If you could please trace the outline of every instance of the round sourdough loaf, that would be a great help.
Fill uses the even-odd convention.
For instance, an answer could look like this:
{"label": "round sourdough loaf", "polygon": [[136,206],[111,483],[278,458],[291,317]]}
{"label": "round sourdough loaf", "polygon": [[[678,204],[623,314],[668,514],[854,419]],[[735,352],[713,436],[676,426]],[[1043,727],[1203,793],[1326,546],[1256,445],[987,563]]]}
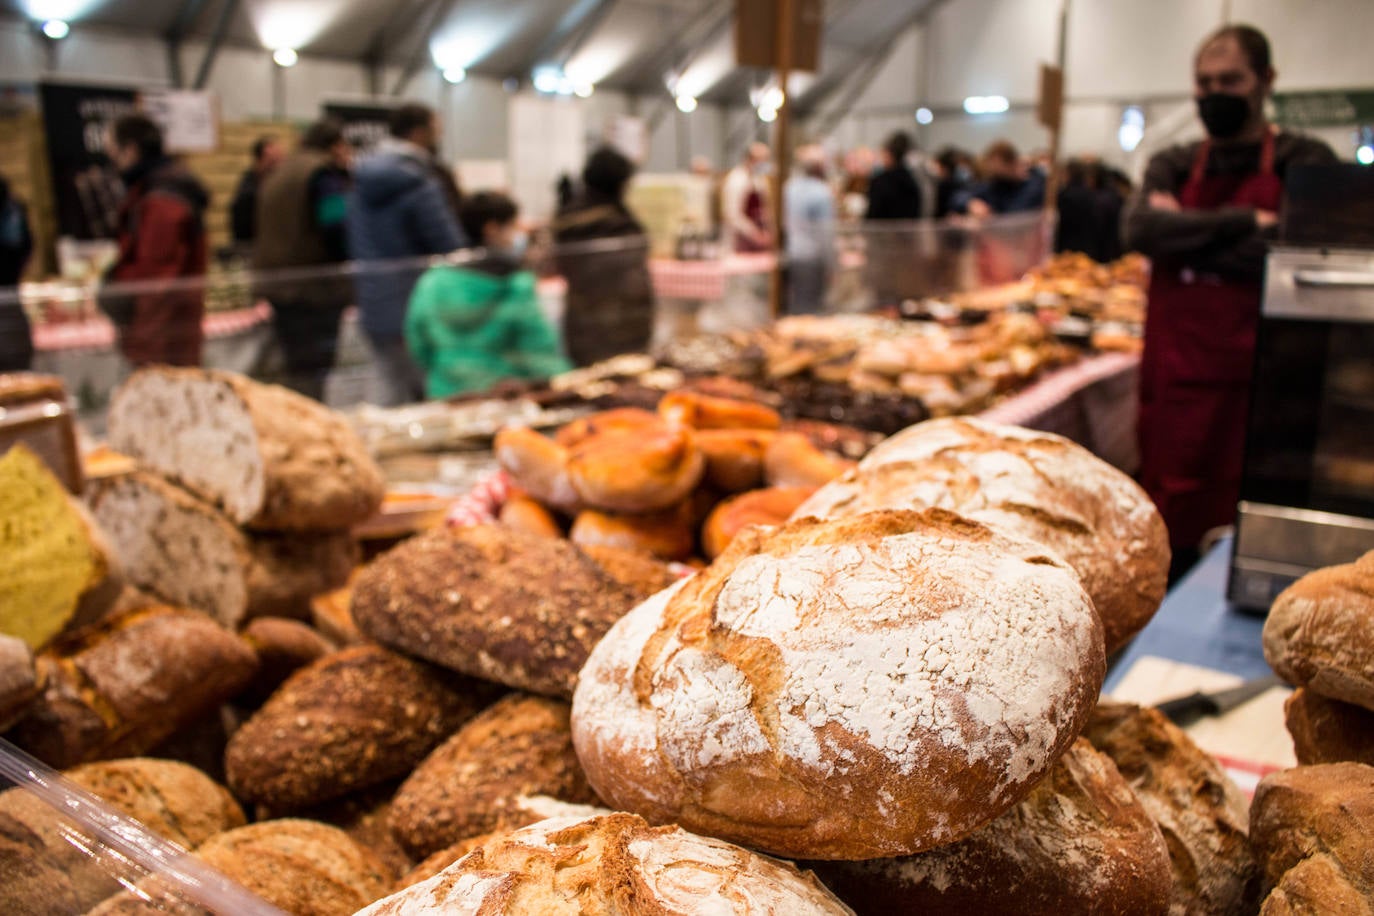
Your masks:
{"label": "round sourdough loaf", "polygon": [[1073,571],[1043,548],[941,510],[877,513],[829,522],[803,518],[777,529],[747,528],[710,568],[632,610],[598,645],[581,674],[573,708],[573,742],[593,789],[612,806],[782,855],[822,859],[861,859],[911,854],[961,839],[1023,798],[1082,729],[1100,688],[1105,664],[1100,624]]}
{"label": "round sourdough loaf", "polygon": [[357,916],[417,916],[436,913],[511,914],[547,914],[551,916],[632,912],[638,916],[674,916],[687,913],[726,916],[841,916],[852,913],[809,873],[717,840],[695,836],[675,827],[653,827],[634,815],[615,813],[602,816],[553,818],[488,842],[435,876],[378,902]]}
{"label": "round sourdough loaf", "polygon": [[1145,492],[1128,477],[1073,442],[1056,435],[970,419],[940,419],[913,426],[880,444],[850,473],[822,488],[792,516],[842,517],[879,509],[944,508],[1046,545],[1076,570],[1103,621],[1108,654],[1122,646],[1151,619],[1164,595],[1170,559],[1166,525]]}

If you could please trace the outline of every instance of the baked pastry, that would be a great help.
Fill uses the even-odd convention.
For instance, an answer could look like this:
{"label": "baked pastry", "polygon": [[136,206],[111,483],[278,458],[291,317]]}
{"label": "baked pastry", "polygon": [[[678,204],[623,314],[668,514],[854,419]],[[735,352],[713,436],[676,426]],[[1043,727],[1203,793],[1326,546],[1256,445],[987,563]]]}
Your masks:
{"label": "baked pastry", "polygon": [[938,507],[955,511],[1018,536],[1041,542],[1075,568],[1104,623],[1108,654],[1122,647],[1155,613],[1164,594],[1170,559],[1165,523],[1146,493],[1131,479],[1073,442],[1055,435],[969,419],[941,419],[916,425],[878,445],[859,465],[858,470],[823,488],[796,512],[796,516],[843,517],[877,509]]}
{"label": "baked pastry", "polygon": [[29,707],[40,694],[32,654],[27,644],[19,638],[0,633],[0,734],[25,714]]}
{"label": "baked pastry", "polygon": [[590,438],[568,452],[567,471],[574,489],[585,507],[616,513],[651,513],[669,510],[685,501],[704,476],[705,460],[696,445],[693,430],[659,425],[603,433]]}
{"label": "baked pastry", "polygon": [[707,558],[713,559],[721,554],[740,531],[752,525],[776,526],[785,523],[799,507],[815,492],[814,488],[774,487],[741,494],[725,500],[716,507],[706,521],[702,531],[703,550]]}
{"label": "baked pastry", "polygon": [[569,708],[566,702],[516,693],[500,701],[468,723],[424,760],[401,786],[394,799],[390,815],[392,830],[413,858],[420,860],[463,839],[531,822],[518,810],[517,801],[523,795],[544,794],[576,804],[596,801],[574,754],[569,726]]}
{"label": "baked pastry", "polygon": [[1258,896],[1258,875],[1248,840],[1248,801],[1218,763],[1156,709],[1105,701],[1094,711],[1084,735],[1098,750],[1110,757],[1166,839],[1173,873],[1171,915],[1253,913]]}
{"label": "baked pastry", "polygon": [[345,419],[313,400],[279,386],[261,384],[235,374],[213,370],[160,367],[138,371],[113,395],[108,416],[110,446],[219,507],[233,523],[259,529],[293,531],[342,530],[369,519],[381,506],[385,488],[383,475]]}
{"label": "baked pastry", "polygon": [[775,430],[722,429],[698,431],[695,442],[705,458],[706,466],[704,482],[724,494],[740,493],[764,486],[765,474],[765,459],[769,448],[778,436]]}
{"label": "baked pastry", "polygon": [[573,420],[558,429],[554,436],[554,442],[565,448],[574,448],[601,434],[631,431],[647,428],[659,428],[663,425],[658,414],[641,408],[627,407],[603,411]]}
{"label": "baked pastry", "polygon": [[257,673],[240,701],[256,705],[267,699],[293,672],[335,651],[336,647],[311,627],[301,621],[272,617],[252,619],[240,634],[256,652],[259,662]]}
{"label": "baked pastry", "polygon": [[1276,673],[1294,685],[1307,687],[1324,696],[1374,710],[1374,658],[1369,650],[1374,636],[1374,551],[1353,563],[1321,569],[1299,579],[1275,599],[1263,630],[1264,656]]}
{"label": "baked pastry", "polygon": [[573,486],[568,469],[568,450],[553,440],[527,427],[508,427],[499,431],[494,439],[493,450],[498,463],[520,489],[543,505],[570,515],[575,514],[582,509],[581,497]]}
{"label": "baked pastry", "polygon": [[619,813],[585,818],[554,818],[496,839],[475,850],[433,878],[410,887],[374,904],[357,916],[408,916],[438,912],[498,914],[633,912],[637,913],[766,914],[847,914],[851,912],[810,874],[721,841],[692,835],[676,827],[653,827],[634,815]]}
{"label": "baked pastry", "polygon": [[808,437],[799,433],[786,433],[778,435],[769,445],[765,457],[765,480],[770,487],[801,487],[818,488],[834,480],[853,467],[853,462],[832,455],[816,447]]}
{"label": "baked pastry", "polygon": [[666,561],[680,561],[692,556],[696,546],[696,532],[691,523],[691,507],[684,503],[660,513],[633,515],[607,513],[588,509],[578,514],[569,533],[569,539],[580,547],[611,547],[653,556]]}
{"label": "baked pastry", "polygon": [[958,916],[974,913],[1016,913],[1020,916],[1060,916],[1064,914],[1139,916],[1168,913],[1172,876],[1164,838],[1109,759],[1081,739],[1069,749],[1040,784],[1011,810],[962,841],[914,856],[861,862],[815,863],[815,869],[824,882],[860,914],[913,913]]}
{"label": "baked pastry", "polygon": [[1298,688],[1285,702],[1286,726],[1292,738],[1298,763],[1306,765],[1343,762],[1348,761],[1374,765],[1374,711],[1325,697],[1305,688]]}
{"label": "baked pastry", "polygon": [[460,672],[540,694],[569,697],[583,662],[601,636],[634,604],[634,597],[570,543],[517,532],[497,524],[426,533],[401,544],[370,565],[358,579],[351,611],[361,631],[378,642]]}
{"label": "baked pastry", "polygon": [[677,582],[680,577],[669,564],[638,551],[599,545],[581,545],[579,549],[591,559],[612,579],[628,591],[636,602],[641,601]]}
{"label": "baked pastry", "polygon": [[700,430],[719,429],[776,430],[782,423],[778,413],[769,407],[754,402],[691,391],[678,390],[668,394],[659,401],[658,413],[669,425],[688,427]]}
{"label": "baked pastry", "polygon": [[298,810],[406,774],[434,748],[493,698],[490,688],[373,646],[358,646],[333,653],[296,672],[232,737],[224,754],[228,784],[239,798],[283,810]]}
{"label": "baked pastry", "polygon": [[1095,701],[1105,667],[1100,624],[1073,571],[1039,546],[943,511],[889,512],[833,521],[799,520],[777,529],[747,528],[711,567],[629,612],[597,646],[581,675],[572,710],[576,751],[594,791],[611,806],[782,855],[830,859],[863,859],[912,854],[962,839],[1024,798],[1080,732]]}
{"label": "baked pastry", "polygon": [[247,618],[266,615],[306,617],[311,597],[344,585],[359,559],[359,546],[346,532],[249,536],[206,502],[150,473],[137,472],[94,483],[91,498],[97,520],[111,535],[131,583],[169,603],[204,611],[227,626],[237,628]]}
{"label": "baked pastry", "polygon": [[511,495],[501,507],[498,513],[498,520],[509,527],[529,533],[547,537],[557,538],[563,536],[563,529],[552,513],[537,501],[522,494],[515,493]]}

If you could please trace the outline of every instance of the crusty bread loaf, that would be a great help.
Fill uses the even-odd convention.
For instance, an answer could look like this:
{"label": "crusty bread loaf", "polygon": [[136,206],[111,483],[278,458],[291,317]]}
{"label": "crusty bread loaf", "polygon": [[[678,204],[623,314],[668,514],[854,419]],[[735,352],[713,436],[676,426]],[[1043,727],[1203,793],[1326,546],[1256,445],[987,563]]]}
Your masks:
{"label": "crusty bread loaf", "polygon": [[713,559],[721,554],[740,531],[755,525],[777,526],[786,522],[791,516],[816,490],[809,487],[772,487],[737,495],[723,501],[709,514],[702,531],[703,551],[707,557]]}
{"label": "crusty bread loaf", "polygon": [[1248,803],[1239,788],[1226,775],[1220,764],[1195,745],[1189,737],[1156,709],[1104,701],[1095,709],[1084,736],[1113,761],[1166,839],[1174,878],[1170,916],[1253,913],[1258,893],[1258,875],[1248,841]]}
{"label": "crusty bread loaf", "polygon": [[376,903],[358,916],[418,916],[423,913],[526,914],[633,913],[642,916],[669,916],[686,913],[762,916],[766,914],[851,914],[813,875],[718,840],[692,835],[676,827],[652,827],[634,815],[618,813],[584,819],[556,817],[487,843],[435,877]]}
{"label": "crusty bread loaf", "polygon": [[569,722],[570,710],[566,702],[516,693],[500,701],[468,723],[422,762],[403,784],[394,799],[390,816],[393,831],[414,859],[422,859],[465,838],[488,833],[525,821],[516,804],[521,795],[544,794],[576,804],[596,801],[573,751]]}
{"label": "crusty bread loaf", "polygon": [[226,789],[192,766],[174,761],[148,758],[129,758],[81,765],[65,771],[68,778],[141,823],[147,829],[187,849],[195,849],[215,835],[247,823],[243,811]]}
{"label": "crusty bread loaf", "polygon": [[816,863],[815,868],[822,880],[859,914],[919,913],[923,916],[964,916],[981,913],[1015,913],[1021,916],[1144,916],[1168,912],[1172,877],[1164,838],[1109,759],[1081,739],[1068,750],[1043,781],[1015,807],[964,840],[911,857],[860,862]]}
{"label": "crusty bread loaf", "polygon": [[400,782],[392,780],[330,801],[303,812],[300,817],[338,827],[361,845],[375,854],[393,876],[405,875],[414,869],[414,861],[392,834],[389,822],[392,800]]}
{"label": "crusty bread loaf", "polygon": [[542,694],[569,697],[581,666],[598,640],[634,603],[634,598],[570,543],[515,532],[497,524],[423,534],[400,545],[370,565],[358,579],[351,611],[360,630],[378,642],[466,674]]}
{"label": "crusty bread loaf", "polygon": [[555,538],[564,536],[562,527],[551,512],[534,499],[519,493],[511,495],[498,511],[498,520],[504,525],[533,534]]}
{"label": "crusty bread loaf", "polygon": [[[113,879],[77,861],[75,873],[49,850],[40,834],[4,810],[5,800],[10,793],[4,793],[0,798],[0,885],[0,912],[38,916],[70,916],[81,913],[95,902],[119,888]],[[82,880],[88,874],[93,884],[93,891],[83,894]]]}
{"label": "crusty bread loaf", "polygon": [[261,617],[250,621],[240,634],[255,651],[259,660],[258,672],[238,702],[245,705],[257,705],[266,700],[292,673],[336,650],[335,646],[314,629],[301,621],[275,617]]}
{"label": "crusty bread loaf", "polygon": [[1298,580],[1275,600],[1262,632],[1265,658],[1278,674],[1296,686],[1305,686],[1326,697],[1374,710],[1374,599],[1374,551],[1353,563],[1318,570]]}
{"label": "crusty bread loaf", "polygon": [[226,771],[230,788],[242,799],[281,810],[297,810],[406,774],[443,740],[493,698],[490,688],[398,655],[377,646],[365,645],[337,651],[296,672],[232,737],[226,750]]}
{"label": "crusty bread loaf", "polygon": [[115,392],[107,419],[111,446],[218,506],[235,524],[267,530],[302,531],[344,530],[373,516],[381,505],[385,487],[383,475],[352,428],[342,417],[315,401],[278,386],[261,384],[231,373],[197,369],[155,368],[137,372]]}
{"label": "crusty bread loaf", "polygon": [[310,598],[343,585],[360,557],[357,544],[346,532],[248,536],[212,506],[149,472],[137,472],[96,482],[91,497],[97,519],[111,535],[131,582],[168,602],[205,611],[227,626],[236,627],[249,617],[268,615],[307,617]]}
{"label": "crusty bread loaf", "polygon": [[723,494],[740,493],[764,486],[765,472],[765,459],[769,448],[779,433],[773,430],[723,429],[719,430],[701,430],[696,437],[696,442],[706,461],[705,482]]}
{"label": "crusty bread loaf", "polygon": [[613,580],[627,590],[635,601],[641,601],[675,583],[680,577],[669,564],[641,552],[600,545],[583,545],[579,548]]}
{"label": "crusty bread loaf", "polygon": [[1170,557],[1164,521],[1144,491],[1131,479],[1073,442],[1055,435],[969,419],[941,419],[919,424],[883,442],[861,461],[858,470],[825,487],[798,510],[797,516],[840,517],[877,509],[938,507],[948,509],[1046,545],[1076,569],[1104,622],[1108,654],[1123,646],[1154,615],[1164,594]]}
{"label": "crusty bread loaf", "polygon": [[1265,904],[1266,912],[1333,913],[1360,912],[1344,908],[1346,900],[1374,900],[1374,837],[1369,830],[1374,821],[1374,768],[1357,762],[1299,767],[1270,775],[1261,780],[1252,801],[1250,823],[1252,844],[1264,877],[1265,888],[1279,888],[1279,900]]}
{"label": "crusty bread loaf", "polygon": [[1073,571],[1036,545],[937,509],[925,513],[889,512],[833,521],[799,520],[777,529],[747,529],[709,569],[638,606],[603,639],[584,667],[574,701],[573,740],[591,786],[611,806],[792,857],[859,859],[911,854],[963,838],[1025,797],[1082,729],[1100,687],[1105,666],[1100,624]]}
{"label": "crusty bread loaf", "polygon": [[0,733],[4,731],[25,714],[40,693],[32,654],[27,644],[19,638],[0,633]]}
{"label": "crusty bread loaf", "polygon": [[569,539],[580,547],[603,546],[647,554],[669,561],[681,561],[690,557],[696,548],[696,532],[692,522],[690,504],[684,503],[663,512],[631,515],[610,513],[587,509],[578,514],[569,533]]}
{"label": "crusty bread loaf", "polygon": [[664,396],[658,404],[658,414],[671,425],[684,426],[702,430],[719,429],[776,430],[782,423],[778,413],[767,406],[749,401],[678,389]]}
{"label": "crusty bread loaf", "polygon": [[1308,765],[1351,761],[1374,766],[1374,712],[1362,707],[1327,698],[1305,688],[1298,688],[1285,703],[1286,724],[1293,741],[1296,757],[1300,764]]}
{"label": "crusty bread loaf", "polygon": [[183,726],[235,696],[256,672],[256,655],[242,640],[199,612],[159,606],[128,612],[62,639],[36,658],[36,666],[44,690],[27,715],[11,730],[11,740],[51,765],[62,769],[82,762],[143,754]]}

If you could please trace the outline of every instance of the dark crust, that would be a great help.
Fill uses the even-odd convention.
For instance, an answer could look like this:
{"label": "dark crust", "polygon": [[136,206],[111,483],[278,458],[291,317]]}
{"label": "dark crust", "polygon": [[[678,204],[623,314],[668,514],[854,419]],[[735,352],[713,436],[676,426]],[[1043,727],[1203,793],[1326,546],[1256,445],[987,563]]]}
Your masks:
{"label": "dark crust", "polygon": [[1263,872],[1266,888],[1277,886],[1288,871],[1311,859],[1323,859],[1366,898],[1374,898],[1374,841],[1368,827],[1374,820],[1374,767],[1353,762],[1301,767],[1266,776],[1258,786],[1252,802],[1250,816],[1252,845]]}
{"label": "dark crust", "polygon": [[1286,724],[1292,739],[1299,764],[1309,765],[1350,761],[1374,765],[1374,712],[1358,706],[1325,697],[1305,688],[1298,688],[1285,703]]}

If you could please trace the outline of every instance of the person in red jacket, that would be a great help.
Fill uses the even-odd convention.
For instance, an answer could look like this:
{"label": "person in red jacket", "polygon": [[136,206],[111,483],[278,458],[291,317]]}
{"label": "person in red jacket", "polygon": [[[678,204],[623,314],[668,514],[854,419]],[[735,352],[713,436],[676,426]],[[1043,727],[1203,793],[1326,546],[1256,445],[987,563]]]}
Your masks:
{"label": "person in red jacket", "polygon": [[[204,217],[209,200],[208,192],[182,165],[165,154],[161,129],[146,116],[133,114],[114,121],[107,138],[108,153],[123,179],[127,192],[118,216],[118,257],[105,279],[116,288],[101,293],[101,306],[116,324],[121,352],[135,368],[151,364],[190,366],[201,364],[203,347],[204,287],[200,281],[207,271],[207,246]],[[121,292],[117,284],[132,284]]]}

